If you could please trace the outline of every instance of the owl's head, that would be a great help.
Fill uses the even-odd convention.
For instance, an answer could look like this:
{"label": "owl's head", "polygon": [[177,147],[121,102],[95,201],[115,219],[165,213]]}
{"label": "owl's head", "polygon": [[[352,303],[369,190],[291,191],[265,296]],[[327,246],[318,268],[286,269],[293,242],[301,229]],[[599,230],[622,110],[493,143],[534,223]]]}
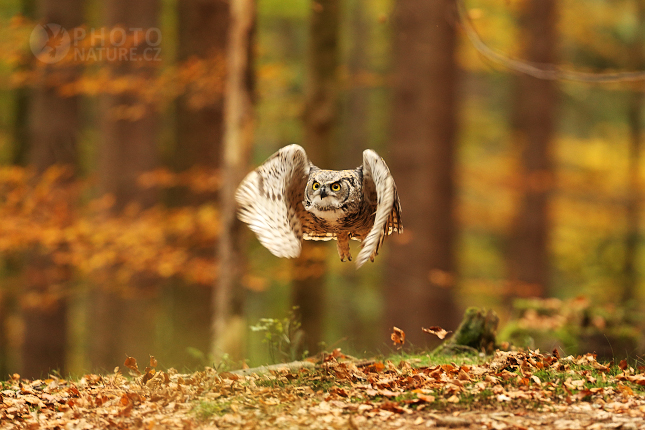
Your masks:
{"label": "owl's head", "polygon": [[351,171],[313,170],[310,175],[305,191],[305,208],[310,211],[314,209],[318,211],[335,210],[340,208],[346,203],[350,196],[352,187],[355,186],[353,177],[348,173]]}

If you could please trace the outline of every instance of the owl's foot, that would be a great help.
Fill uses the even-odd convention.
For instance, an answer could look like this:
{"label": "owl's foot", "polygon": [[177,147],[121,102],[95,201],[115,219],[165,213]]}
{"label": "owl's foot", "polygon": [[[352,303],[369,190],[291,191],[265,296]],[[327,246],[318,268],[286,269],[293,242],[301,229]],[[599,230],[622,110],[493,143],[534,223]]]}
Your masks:
{"label": "owl's foot", "polygon": [[349,242],[349,235],[341,233],[341,234],[337,235],[337,248],[340,258],[342,262],[349,261],[353,261],[350,253]]}

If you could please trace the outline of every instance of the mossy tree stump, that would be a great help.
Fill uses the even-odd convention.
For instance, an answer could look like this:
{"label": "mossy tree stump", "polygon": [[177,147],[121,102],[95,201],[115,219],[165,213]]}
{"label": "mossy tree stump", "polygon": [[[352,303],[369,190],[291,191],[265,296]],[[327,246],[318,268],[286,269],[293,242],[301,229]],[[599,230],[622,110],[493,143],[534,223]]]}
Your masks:
{"label": "mossy tree stump", "polygon": [[464,317],[454,335],[435,350],[434,353],[449,355],[463,353],[474,353],[485,352],[487,355],[493,353],[496,347],[496,335],[499,322],[499,318],[494,311],[471,307],[466,310]]}

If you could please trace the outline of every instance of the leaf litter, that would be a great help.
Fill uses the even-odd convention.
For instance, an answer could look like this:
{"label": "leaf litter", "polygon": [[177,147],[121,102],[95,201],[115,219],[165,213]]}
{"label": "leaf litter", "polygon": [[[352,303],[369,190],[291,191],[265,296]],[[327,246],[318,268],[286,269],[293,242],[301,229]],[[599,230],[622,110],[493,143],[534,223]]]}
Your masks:
{"label": "leaf litter", "polygon": [[131,370],[126,377],[118,367],[111,375],[88,374],[74,381],[52,376],[43,380],[26,380],[15,374],[0,386],[0,427],[4,429],[124,429],[129,428],[164,429],[221,428],[240,429],[263,428],[451,428],[526,429],[538,427],[560,429],[645,429],[645,367],[631,367],[626,361],[617,365],[598,363],[594,354],[560,357],[557,353],[545,354],[535,351],[498,351],[489,360],[454,357],[455,362],[432,364],[433,356],[402,357],[397,364],[391,360],[355,360],[336,349],[317,358],[314,368],[291,366],[261,374],[250,372],[219,372],[209,367],[191,374],[180,374],[174,370],[156,370],[157,361],[151,356],[149,366],[141,373],[134,358],[128,357],[124,365]]}

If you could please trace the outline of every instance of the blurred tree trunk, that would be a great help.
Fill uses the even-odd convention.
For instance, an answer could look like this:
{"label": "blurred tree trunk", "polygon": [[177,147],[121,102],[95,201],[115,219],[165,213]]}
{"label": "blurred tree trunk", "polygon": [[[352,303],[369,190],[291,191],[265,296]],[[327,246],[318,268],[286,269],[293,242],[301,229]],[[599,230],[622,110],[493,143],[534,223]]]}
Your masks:
{"label": "blurred tree trunk", "polygon": [[[223,133],[223,94],[211,94],[202,92],[195,94],[185,94],[178,99],[176,105],[176,143],[171,162],[175,171],[182,172],[198,169],[211,172],[220,169]],[[225,62],[229,19],[228,2],[223,0],[182,0],[177,3],[178,23],[178,61],[182,64],[200,60],[208,68]],[[210,349],[210,330],[212,314],[211,306],[213,289],[195,285],[188,285],[181,281],[172,281],[165,298],[171,302],[169,318],[175,326],[167,349],[170,362],[179,363],[190,368],[202,363],[193,362],[194,358],[187,354],[188,348],[194,348],[206,354]],[[170,204],[175,205],[197,205],[217,202],[216,192],[197,195],[182,187],[172,191]],[[214,252],[209,249],[191,249],[190,252],[199,255]],[[226,77],[213,75],[210,79],[223,79]]]}
{"label": "blurred tree trunk", "polygon": [[[511,230],[508,258],[508,273],[511,289],[510,296],[546,296],[550,280],[549,247],[549,198],[553,184],[552,144],[555,126],[555,111],[557,103],[557,89],[554,81],[542,80],[526,75],[519,75],[517,79],[514,115],[515,140],[521,153],[521,194],[519,198],[519,204]],[[523,57],[532,62],[550,64],[554,64],[556,59],[556,27],[557,21],[556,0],[529,0],[525,3],[520,20],[525,53]]]}
{"label": "blurred tree trunk", "polygon": [[[23,166],[27,165],[27,151],[29,147],[29,112],[32,93],[29,88],[22,87],[14,90],[14,121],[12,125],[12,151],[11,160],[12,164]],[[16,299],[14,292],[5,284],[0,290],[0,375],[6,375],[10,373],[11,359],[9,349],[9,341],[6,327],[10,313],[14,311],[12,304]],[[26,18],[35,20],[35,0],[21,0],[20,5],[20,13]],[[5,255],[1,256],[1,261],[5,266],[5,270],[11,271],[15,268],[20,267],[23,263],[18,255]],[[24,57],[19,62],[18,70],[25,69],[34,59],[32,53],[23,53]]]}
{"label": "blurred tree trunk", "polygon": [[369,4],[362,0],[354,0],[348,4],[352,7],[349,12],[350,48],[348,52],[347,65],[349,76],[349,87],[346,92],[343,131],[343,144],[338,149],[340,153],[339,161],[343,165],[332,165],[331,167],[341,169],[349,168],[346,161],[355,162],[357,167],[362,161],[362,151],[369,147],[368,117],[369,111],[369,97],[370,89],[366,83],[364,77],[369,71],[369,60],[368,56],[370,36],[368,18],[365,14]]}
{"label": "blurred tree trunk", "polygon": [[[173,167],[179,172],[195,167],[210,169],[220,168],[221,144],[223,136],[223,94],[209,94],[183,95],[177,100],[177,132],[176,145],[173,155]],[[177,3],[178,21],[178,60],[182,65],[195,59],[203,61],[206,67],[225,62],[227,37],[229,28],[229,3],[224,0],[183,0]],[[198,199],[184,195],[175,196],[179,203],[197,204],[212,200],[215,196],[208,196]],[[223,79],[225,76],[212,76],[212,79]]]}
{"label": "blurred tree trunk", "polygon": [[[15,106],[14,104],[15,119],[12,132],[13,136],[12,155],[12,163],[18,165],[26,165],[28,161],[27,156],[29,148],[30,133],[28,120],[31,96],[31,89],[25,86],[15,89]],[[20,3],[20,13],[25,17],[29,19],[35,20],[36,14],[36,0],[22,0]],[[18,68],[24,68],[34,60],[32,53],[24,53],[29,57],[20,62]]]}
{"label": "blurred tree trunk", "polygon": [[[640,233],[640,215],[641,207],[640,200],[642,195],[641,184],[641,171],[640,167],[643,135],[642,128],[643,100],[645,87],[641,84],[634,87],[631,94],[629,94],[628,119],[630,134],[627,200],[626,210],[627,230],[625,241],[625,262],[624,271],[625,281],[622,298],[622,303],[626,305],[631,304],[637,297],[639,279],[638,264]],[[629,68],[633,70],[641,70],[645,65],[645,56],[643,52],[645,36],[645,4],[636,1],[638,25],[631,46],[631,52]]]}
{"label": "blurred tree trunk", "polygon": [[[137,184],[139,174],[157,168],[157,134],[158,122],[155,108],[133,93],[104,95],[101,101],[102,141],[99,149],[98,172],[98,185],[100,193],[113,195],[115,203],[109,216],[118,214],[129,205],[134,205],[142,209],[148,208],[157,202],[157,192],[152,189],[141,189]],[[106,285],[94,291],[90,316],[91,334],[90,356],[93,366],[110,370],[123,363],[126,353],[144,362],[153,351],[155,337],[157,290],[154,280],[142,273],[126,281],[118,281],[116,270],[105,275]],[[105,24],[110,28],[120,25],[128,32],[132,29],[146,29],[158,27],[159,0],[142,0],[135,2],[124,0],[107,0],[105,4]],[[143,55],[144,49],[151,48],[143,36],[140,44],[136,49],[137,58],[128,57],[121,61],[108,64],[111,73],[122,78],[128,76],[146,79],[153,76],[155,72],[154,60],[148,62]]]}
{"label": "blurred tree trunk", "polygon": [[230,18],[227,53],[227,80],[225,88],[224,115],[224,132],[222,166],[222,186],[220,193],[221,232],[217,247],[219,266],[218,276],[214,286],[212,327],[213,331],[212,352],[218,362],[226,354],[235,361],[244,359],[244,335],[246,328],[243,317],[243,293],[241,279],[245,262],[242,250],[243,232],[241,223],[236,216],[235,190],[245,175],[253,139],[254,116],[253,112],[254,90],[252,54],[255,29],[255,0],[230,0]]}
{"label": "blurred tree trunk", "polygon": [[421,326],[439,325],[447,329],[455,329],[461,317],[455,303],[455,242],[456,230],[454,213],[455,203],[455,139],[457,107],[457,67],[455,57],[456,42],[455,3],[451,0],[399,0],[395,8],[394,25],[394,78],[392,120],[392,149],[385,157],[392,170],[401,197],[405,232],[402,236],[393,235],[386,246],[387,256],[385,298],[385,321],[388,334],[394,325],[406,331],[409,341],[418,347],[433,341],[421,332]]}
{"label": "blurred tree trunk", "polygon": [[10,374],[9,365],[10,361],[8,347],[9,349],[9,340],[7,334],[7,327],[9,312],[9,305],[10,295],[8,288],[4,287],[0,289],[0,374],[5,375]]}
{"label": "blurred tree trunk", "polygon": [[[66,369],[67,323],[67,304],[65,298],[68,292],[71,270],[67,267],[56,266],[50,255],[43,255],[40,250],[34,249],[27,252],[24,271],[25,277],[25,290],[21,300],[24,322],[21,375],[26,378],[35,378],[45,376],[54,369],[64,374]],[[74,66],[63,66],[59,65],[44,67],[43,78],[56,76],[57,85],[42,84],[33,90],[33,99],[29,108],[30,124],[29,137],[25,133],[20,137],[28,140],[21,145],[27,145],[27,162],[40,175],[53,165],[65,165],[72,173],[77,168],[77,136],[79,129],[79,97],[62,97],[58,92],[60,85],[75,80],[79,70]],[[81,24],[83,19],[83,0],[45,0],[40,3],[38,13],[45,23],[57,23],[69,30]],[[59,203],[67,206],[67,214],[71,213],[72,197],[63,191],[52,190],[64,201]],[[68,176],[54,183],[53,187],[62,187],[72,177]]]}
{"label": "blurred tree trunk", "polygon": [[[364,79],[369,70],[369,60],[368,55],[370,44],[369,24],[367,15],[368,3],[364,0],[353,0],[345,3],[347,12],[348,29],[349,48],[345,54],[348,73],[348,88],[343,93],[343,122],[339,139],[341,144],[329,149],[339,154],[328,168],[345,169],[360,165],[362,161],[362,150],[373,147],[369,132],[369,101],[370,89]],[[351,339],[355,351],[366,351],[379,343],[380,332],[373,330],[373,318],[378,318],[378,313],[373,311],[368,316],[360,310],[365,310],[363,292],[366,284],[361,281],[361,272],[352,267],[343,275],[344,281],[333,293],[335,303],[342,304],[339,309],[346,314],[347,323],[341,328]]]}
{"label": "blurred tree trunk", "polygon": [[[338,80],[337,76],[339,60],[338,40],[339,36],[339,0],[313,0],[310,20],[304,114],[304,146],[312,162],[323,169],[331,167],[331,153],[336,134],[338,111]],[[301,255],[294,261],[294,280],[292,286],[292,303],[299,308],[298,312],[300,316],[305,337],[305,348],[311,353],[316,353],[323,338],[324,296],[325,290],[324,284],[327,252],[325,244],[304,240]]]}

